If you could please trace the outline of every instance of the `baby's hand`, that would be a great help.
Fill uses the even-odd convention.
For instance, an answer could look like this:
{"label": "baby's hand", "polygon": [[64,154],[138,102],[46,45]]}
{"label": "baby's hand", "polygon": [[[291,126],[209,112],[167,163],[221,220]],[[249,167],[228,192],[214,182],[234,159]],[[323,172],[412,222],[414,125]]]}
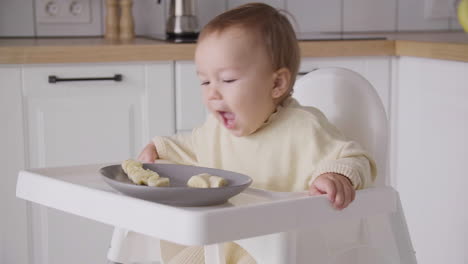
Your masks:
{"label": "baby's hand", "polygon": [[318,195],[327,194],[328,199],[330,200],[335,208],[339,210],[346,208],[355,198],[355,191],[350,180],[343,175],[335,173],[324,173],[317,177],[312,183],[309,189],[309,195],[313,196]]}
{"label": "baby's hand", "polygon": [[145,163],[154,163],[156,159],[160,158],[159,157],[155,146],[151,141],[150,143],[146,145],[139,155],[137,159],[142,162]]}

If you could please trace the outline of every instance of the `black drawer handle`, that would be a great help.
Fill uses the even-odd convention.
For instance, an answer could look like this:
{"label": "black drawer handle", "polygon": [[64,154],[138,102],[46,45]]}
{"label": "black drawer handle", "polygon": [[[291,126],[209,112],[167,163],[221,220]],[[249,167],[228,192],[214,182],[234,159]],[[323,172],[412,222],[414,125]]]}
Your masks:
{"label": "black drawer handle", "polygon": [[86,78],[60,78],[54,75],[49,75],[48,78],[48,82],[51,83],[63,82],[70,81],[105,81],[107,80],[119,82],[122,81],[123,77],[122,74],[116,74],[112,77],[106,77]]}

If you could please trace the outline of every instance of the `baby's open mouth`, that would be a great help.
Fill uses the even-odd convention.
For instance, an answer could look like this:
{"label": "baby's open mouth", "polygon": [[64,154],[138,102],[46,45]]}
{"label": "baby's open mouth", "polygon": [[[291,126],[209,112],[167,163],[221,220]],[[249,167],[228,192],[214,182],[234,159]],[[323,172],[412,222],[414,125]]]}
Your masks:
{"label": "baby's open mouth", "polygon": [[234,128],[235,120],[235,114],[231,112],[219,111],[218,112],[222,118],[223,121],[226,128],[230,129]]}

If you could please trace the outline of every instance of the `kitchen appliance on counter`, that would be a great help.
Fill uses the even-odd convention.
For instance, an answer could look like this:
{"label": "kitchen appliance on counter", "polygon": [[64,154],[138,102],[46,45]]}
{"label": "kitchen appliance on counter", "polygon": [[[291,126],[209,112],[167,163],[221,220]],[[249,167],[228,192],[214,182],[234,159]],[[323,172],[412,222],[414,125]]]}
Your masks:
{"label": "kitchen appliance on counter", "polygon": [[[169,12],[168,17],[166,23],[166,38],[168,41],[180,43],[189,42],[195,42],[198,36],[199,32],[199,25],[195,7],[196,3],[196,0],[170,0],[169,7]],[[161,3],[161,0],[158,0],[158,3]]]}

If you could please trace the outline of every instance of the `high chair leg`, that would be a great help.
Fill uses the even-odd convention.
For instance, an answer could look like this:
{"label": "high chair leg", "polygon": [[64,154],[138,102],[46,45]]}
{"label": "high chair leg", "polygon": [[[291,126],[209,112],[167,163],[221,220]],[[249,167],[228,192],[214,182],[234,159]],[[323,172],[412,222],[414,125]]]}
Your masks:
{"label": "high chair leg", "polygon": [[223,244],[211,244],[213,245],[208,245],[204,246],[204,248],[205,264],[226,264],[225,258],[225,254]]}
{"label": "high chair leg", "polygon": [[414,249],[412,245],[402,206],[401,201],[397,193],[396,198],[397,207],[395,212],[390,214],[390,223],[392,231],[395,237],[396,243],[400,257],[400,263],[409,264],[417,264],[417,262]]}

